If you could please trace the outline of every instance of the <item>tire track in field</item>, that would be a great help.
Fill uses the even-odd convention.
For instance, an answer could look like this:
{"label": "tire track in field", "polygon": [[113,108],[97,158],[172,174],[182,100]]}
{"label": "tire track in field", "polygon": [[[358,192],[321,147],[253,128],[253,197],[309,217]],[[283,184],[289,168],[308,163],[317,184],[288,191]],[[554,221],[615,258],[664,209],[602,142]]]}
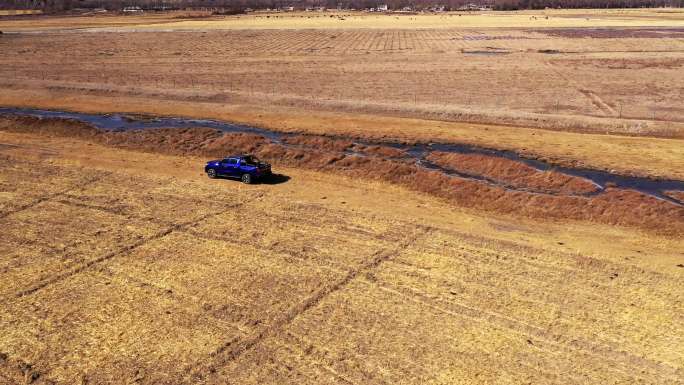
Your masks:
{"label": "tire track in field", "polygon": [[[329,215],[316,217],[300,216],[293,218],[285,213],[264,212],[260,210],[259,215],[267,215],[275,222],[293,222],[299,225],[315,228],[322,226],[337,226],[336,231],[345,235],[365,237],[380,242],[395,242],[400,239],[400,235],[389,232],[378,234],[361,228],[357,228],[348,223],[342,223],[338,220],[325,220]],[[56,201],[67,206],[76,207],[88,210],[92,210],[120,217],[129,220],[133,219],[145,223],[162,227],[174,225],[172,221],[159,220],[124,210],[119,210],[96,204],[85,203],[75,200],[61,199]],[[224,242],[235,245],[243,244],[244,240],[238,240],[234,238],[217,234],[209,234],[199,231],[193,225],[176,231],[201,240]],[[307,259],[280,248],[273,244],[259,244],[255,242],[247,242],[255,248],[262,248],[266,247],[269,251],[284,254],[303,263],[311,264],[312,260]],[[340,274],[348,272],[351,266],[349,264],[337,263],[331,260],[314,259],[318,266]],[[75,195],[70,197],[78,199]]]}
{"label": "tire track in field", "polygon": [[[139,288],[153,293],[157,295],[161,295],[168,296],[180,304],[197,304],[202,303],[202,298],[197,296],[179,292],[168,287],[159,285],[122,272],[112,270],[106,266],[99,266],[95,270],[111,281],[122,280]],[[223,329],[233,329],[245,334],[249,331],[240,325],[220,318],[211,313],[207,313],[206,315],[209,322]],[[229,297],[230,302],[241,305],[247,305],[233,297]]]}
{"label": "tire track in field", "polygon": [[[671,380],[679,379],[684,373],[670,363],[649,359],[622,349],[619,342],[605,335],[597,339],[588,336],[553,333],[533,325],[498,312],[479,308],[470,304],[451,301],[443,302],[437,301],[428,294],[409,286],[400,287],[386,286],[386,289],[396,291],[401,295],[421,301],[423,297],[427,306],[434,305],[440,308],[446,303],[454,309],[445,309],[498,327],[504,327],[513,331],[525,333],[536,337],[563,352],[577,352],[595,358],[602,358],[609,363],[620,367],[613,370],[633,376],[635,371],[630,369],[636,367],[644,376],[658,375]],[[608,262],[604,271],[619,271],[621,276],[626,273],[643,275],[642,269],[620,263]],[[478,263],[489,264],[486,251],[468,250],[467,255],[459,256],[465,263]],[[502,249],[517,250],[520,255],[536,255],[535,248],[509,245],[509,241],[497,241]],[[596,272],[581,269],[577,271],[579,281],[584,283],[579,287],[590,287],[593,278],[599,278]],[[450,230],[445,231],[462,239],[466,244],[475,242],[480,247],[487,246],[487,242],[482,239]],[[530,261],[523,260],[525,266],[537,269],[553,271],[555,267],[535,257]],[[503,276],[511,274],[511,269],[516,270],[513,261],[509,261],[507,266],[500,269],[491,269],[492,274],[497,272]],[[596,291],[605,294],[611,287],[598,283],[594,283]],[[545,287],[544,281],[528,278],[531,287]],[[561,256],[576,260],[579,255],[562,253]],[[569,271],[569,266],[559,265],[557,269],[565,269]],[[507,260],[497,258],[496,265]],[[477,254],[483,254],[484,259],[479,258]],[[601,306],[601,303],[597,301],[595,306]],[[658,281],[658,274],[653,281]],[[578,289],[573,287],[573,291]]]}
{"label": "tire track in field", "polygon": [[[159,226],[170,226],[174,223],[166,221],[138,215],[130,212],[124,212],[99,205],[85,203],[78,201],[64,199],[60,199],[55,202],[69,206],[92,210],[128,219],[134,219],[142,222]],[[208,234],[195,230],[193,225],[186,228],[179,229],[176,231],[198,238],[213,241],[221,241],[233,244],[240,244],[234,238],[225,236]],[[316,219],[300,216],[294,220],[298,224],[315,227],[340,224],[339,220],[327,221],[322,217]],[[377,241],[384,241],[385,237],[392,234],[377,234],[361,229],[351,227],[347,225],[340,230],[355,235],[365,236]],[[277,213],[260,211],[262,215],[267,215],[277,221],[283,221],[288,222],[293,221],[291,217],[286,215]],[[334,267],[341,268],[339,264],[331,264],[330,267]],[[392,239],[398,238],[395,234]],[[345,266],[344,271],[348,270]]]}
{"label": "tire track in field", "polygon": [[581,93],[591,101],[593,105],[599,109],[606,115],[617,117],[619,116],[618,112],[609,105],[602,100],[597,94],[590,90],[580,88],[577,90]]}
{"label": "tire track in field", "polygon": [[555,73],[566,82],[566,84],[574,89],[582,95],[597,109],[605,116],[610,117],[619,117],[619,113],[601,99],[597,94],[592,91],[582,88],[573,80],[569,78],[557,69],[556,69],[554,65],[548,61],[544,61],[544,63],[551,71]]}
{"label": "tire track in field", "polygon": [[247,339],[234,338],[228,341],[210,355],[211,361],[206,364],[191,366],[186,369],[186,380],[195,383],[206,379],[207,374],[215,374],[218,367],[225,366],[234,361],[269,337],[275,335],[301,315],[318,304],[332,294],[344,289],[347,285],[360,275],[364,273],[375,269],[384,262],[398,255],[411,245],[429,233],[433,229],[417,225],[418,231],[397,244],[396,247],[375,252],[366,262],[361,264],[358,268],[350,270],[343,278],[318,290],[311,296],[289,310],[271,324],[261,329]]}
{"label": "tire track in field", "polygon": [[68,200],[66,199],[60,199],[55,202],[68,206],[89,210],[97,211],[108,214],[121,217],[128,219],[133,219],[150,224],[161,226],[168,226],[173,225],[173,223],[161,220],[156,220],[152,218],[145,217],[130,213],[126,213],[122,212],[103,206]]}
{"label": "tire track in field", "polygon": [[[335,354],[331,351],[313,341],[309,340],[305,336],[292,333],[288,331],[285,336],[286,341],[280,344],[289,344],[292,346],[296,344],[303,350],[305,345],[307,349],[306,354],[314,357],[316,361],[323,362],[324,368],[328,366],[335,366]],[[439,382],[432,371],[417,363],[411,360],[402,359],[396,358],[401,361],[401,367],[407,370],[402,375],[409,373],[421,373],[433,381]],[[567,374],[562,375],[552,372],[541,370],[523,362],[517,362],[513,363],[508,363],[509,367],[498,367],[499,373],[505,373],[512,377],[520,373],[511,370],[510,365],[518,368],[522,366],[544,374],[550,377],[567,379]],[[382,378],[374,377],[372,381],[365,379],[357,383],[361,384],[376,383],[385,384],[392,383]],[[352,334],[357,332],[346,325],[339,325],[340,329],[339,333],[348,333]],[[472,347],[471,352],[476,351],[483,355],[491,354],[491,352],[479,347]],[[413,334],[409,331],[406,335],[411,336],[414,340],[419,340],[420,336]],[[363,364],[364,357],[352,354],[359,362]],[[358,366],[354,370],[359,371]],[[424,382],[430,383],[428,380]]]}
{"label": "tire track in field", "polygon": [[[275,342],[278,346],[294,352],[296,350],[297,355],[293,355],[290,357],[314,356],[318,361],[319,359],[318,367],[327,372],[343,383],[351,385],[356,385],[360,384],[347,376],[340,373],[334,368],[335,364],[331,358],[328,350],[323,347],[321,347],[302,336],[286,331],[281,341],[276,340]],[[300,362],[294,362],[295,366]]]}
{"label": "tire track in field", "polygon": [[[541,328],[523,321],[512,318],[505,315],[456,302],[450,301],[446,309],[443,303],[438,303],[427,294],[414,288],[398,287],[384,283],[377,282],[377,287],[384,291],[403,297],[409,300],[442,313],[490,325],[495,328],[502,328],[525,337],[532,337],[538,342],[548,346],[544,348],[537,346],[551,355],[555,350],[567,354],[582,354],[592,358],[604,364],[612,364],[611,366],[603,365],[614,371],[630,376],[634,376],[637,368],[639,373],[646,377],[639,378],[647,379],[655,375],[659,375],[661,379],[674,380],[679,379],[676,368],[666,365],[660,365],[656,362],[637,356],[626,351],[617,351],[606,345],[602,345],[570,336],[570,340],[563,342],[563,336],[553,334]],[[636,370],[629,371],[630,367]]]}
{"label": "tire track in field", "polygon": [[6,212],[0,213],[0,219],[3,219],[14,214],[30,209],[40,204],[65,195],[71,192],[79,191],[92,184],[104,179],[104,178],[111,173],[105,173],[92,178],[90,178],[82,182],[76,182],[77,186],[71,186],[67,188],[57,192],[40,197],[31,202],[14,209]]}
{"label": "tire track in field", "polygon": [[[335,273],[343,274],[349,271],[348,266],[346,266],[332,262],[323,260],[312,260],[297,256],[291,253],[282,253],[285,254],[290,258],[294,259],[311,267],[316,267],[325,269]],[[227,237],[208,235],[189,229],[183,229],[178,231],[200,240],[220,242],[226,243],[237,246],[245,245],[244,241],[240,241]],[[264,246],[251,242],[246,243],[255,248],[263,248]],[[266,246],[269,251],[278,252],[271,246]]]}
{"label": "tire track in field", "polygon": [[29,288],[16,293],[14,297],[18,298],[34,294],[46,287],[84,271],[93,266],[116,257],[127,254],[136,249],[153,241],[161,239],[176,231],[179,231],[195,225],[205,220],[222,214],[229,211],[237,208],[247,203],[260,199],[264,194],[260,194],[254,199],[229,206],[224,210],[203,215],[198,218],[188,221],[175,224],[165,229],[159,231],[153,235],[142,239],[111,252],[89,261],[75,268],[45,280]]}
{"label": "tire track in field", "polygon": [[0,352],[0,380],[6,379],[6,382],[0,381],[1,384],[30,384],[41,377],[41,373],[36,370],[31,362],[27,362],[18,358],[13,358],[8,354]]}
{"label": "tire track in field", "polygon": [[[398,287],[383,285],[383,289],[411,300],[453,315],[503,328],[521,334],[535,337],[552,347],[551,351],[579,354],[595,359],[604,357],[605,366],[612,368],[616,372],[632,376],[636,373],[645,378],[656,375],[674,382],[681,379],[682,371],[668,363],[647,358],[621,349],[618,345],[593,340],[589,337],[574,335],[560,335],[551,333],[532,324],[507,316],[499,312],[483,309],[463,303],[437,301],[433,296],[409,286]],[[495,242],[503,249],[514,251],[518,254],[531,256],[530,260],[523,260],[526,266],[538,269],[551,271],[555,268],[544,259],[538,260],[540,250],[533,247],[517,245],[510,242],[466,234],[449,229],[438,230],[454,236],[467,245],[471,244],[475,247],[492,247],[491,242]],[[467,253],[461,256],[463,264],[488,263],[495,261],[485,250],[468,248],[464,249]],[[620,276],[624,272],[644,273],[640,269],[614,262],[608,264],[606,271],[613,271],[611,267],[619,268]],[[515,264],[509,260],[508,267],[492,270],[503,275],[508,274]],[[530,279],[530,286],[539,287],[544,285],[543,280],[535,284],[536,279]],[[579,256],[569,253],[560,255],[575,260]],[[596,289],[600,291],[610,289],[604,285],[599,285]],[[571,270],[569,265],[562,264],[557,268]],[[580,275],[587,274],[587,269],[577,270]],[[496,264],[502,263],[502,259],[496,254]],[[402,263],[401,257],[391,263]],[[483,258],[479,258],[477,254],[484,252]],[[591,278],[586,278],[589,283]]]}

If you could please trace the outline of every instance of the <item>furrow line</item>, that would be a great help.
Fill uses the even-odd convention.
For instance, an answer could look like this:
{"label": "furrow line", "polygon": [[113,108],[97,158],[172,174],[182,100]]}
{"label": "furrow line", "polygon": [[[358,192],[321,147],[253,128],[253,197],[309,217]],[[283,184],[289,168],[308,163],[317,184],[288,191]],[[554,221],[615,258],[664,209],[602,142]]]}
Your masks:
{"label": "furrow line", "polygon": [[20,291],[14,295],[18,298],[33,294],[50,285],[58,282],[84,271],[93,266],[119,256],[127,254],[132,251],[153,241],[161,239],[178,230],[192,226],[211,217],[217,216],[229,210],[239,207],[246,202],[244,202],[229,206],[226,210],[204,215],[199,218],[189,221],[173,225],[149,237],[141,239],[133,243],[89,261],[80,266],[46,280],[30,288]]}
{"label": "furrow line", "polygon": [[385,284],[377,283],[378,287],[384,290],[404,297],[410,300],[443,313],[489,324],[496,328],[502,328],[524,336],[532,336],[557,350],[571,353],[576,352],[612,363],[611,369],[633,377],[635,372],[628,369],[638,366],[641,372],[649,376],[658,373],[670,380],[678,380],[677,369],[666,365],[662,365],[644,358],[629,353],[625,351],[616,351],[607,346],[598,345],[588,341],[576,338],[565,342],[561,341],[563,336],[550,333],[536,326],[499,314],[457,303],[449,303],[458,310],[450,310],[434,304],[432,300],[419,291],[413,289],[407,294],[403,288],[394,288]]}
{"label": "furrow line", "polygon": [[9,216],[20,212],[26,210],[30,209],[42,203],[61,196],[73,191],[77,191],[82,189],[86,187],[91,184],[103,179],[106,176],[104,175],[92,178],[81,183],[77,186],[72,186],[61,191],[55,193],[49,194],[37,199],[30,203],[21,206],[13,210],[6,212],[0,214],[0,219],[3,219]]}
{"label": "furrow line", "polygon": [[385,261],[395,257],[419,239],[421,235],[426,235],[431,229],[420,226],[419,234],[415,234],[397,245],[397,247],[387,250],[381,250],[373,254],[368,261],[357,268],[350,271],[345,277],[331,285],[325,286],[308,298],[285,313],[278,319],[270,325],[263,328],[249,338],[244,340],[237,338],[232,339],[211,354],[212,362],[208,364],[188,368],[187,377],[194,382],[205,379],[206,373],[215,373],[217,367],[224,366],[239,359],[244,354],[259,344],[268,337],[276,334],[308,310],[314,307],[330,295],[343,289],[358,276],[364,272],[373,270]]}

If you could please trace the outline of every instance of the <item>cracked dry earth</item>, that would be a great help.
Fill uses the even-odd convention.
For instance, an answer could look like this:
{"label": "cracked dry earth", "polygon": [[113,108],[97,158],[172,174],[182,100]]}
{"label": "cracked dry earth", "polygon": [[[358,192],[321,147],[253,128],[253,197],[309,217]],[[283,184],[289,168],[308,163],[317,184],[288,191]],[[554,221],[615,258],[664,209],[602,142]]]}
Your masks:
{"label": "cracked dry earth", "polygon": [[0,380],[1,384],[330,384],[523,384],[675,384],[684,382],[683,267],[684,241],[627,228],[580,222],[547,222],[460,209],[436,198],[388,184],[292,168],[275,169],[291,178],[280,184],[245,185],[229,180],[209,180],[201,174],[201,159],[128,151],[70,139],[0,132]]}

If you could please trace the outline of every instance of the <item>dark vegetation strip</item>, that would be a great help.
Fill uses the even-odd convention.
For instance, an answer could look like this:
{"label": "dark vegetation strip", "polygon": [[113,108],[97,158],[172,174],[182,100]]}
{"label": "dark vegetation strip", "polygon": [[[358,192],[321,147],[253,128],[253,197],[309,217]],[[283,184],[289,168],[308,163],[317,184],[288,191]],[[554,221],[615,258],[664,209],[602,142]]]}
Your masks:
{"label": "dark vegetation strip", "polygon": [[[542,178],[523,178],[506,174],[508,164],[518,164],[526,174],[547,171],[559,172],[564,170],[548,167],[544,170],[531,159],[521,164],[515,156],[507,152],[490,153],[485,150],[470,153],[460,145],[442,144],[405,147],[401,144],[386,146],[356,142],[347,138],[335,138],[307,135],[291,135],[285,138],[273,138],[251,132],[225,132],[215,128],[166,128],[114,131],[102,130],[80,121],[26,116],[8,116],[0,119],[0,130],[75,137],[102,144],[121,148],[176,155],[187,155],[217,158],[233,153],[251,153],[280,165],[338,173],[357,178],[366,178],[385,181],[443,198],[457,205],[494,212],[555,220],[572,219],[638,227],[670,235],[684,233],[684,208],[674,195],[655,196],[638,190],[639,187],[654,186],[671,191],[684,190],[684,181],[658,181],[645,178],[634,178],[595,171],[590,171],[610,179],[602,180],[600,191],[568,194],[561,191],[539,193],[539,186],[547,189],[555,184]],[[439,169],[431,169],[415,159],[424,159],[440,152],[450,152],[452,156],[467,157],[480,156],[497,167],[478,169],[473,166],[459,171],[480,177],[455,177]],[[468,164],[464,161],[453,164],[460,167]],[[529,188],[532,179],[539,185]],[[513,183],[517,184],[516,189],[506,188]],[[448,163],[450,159],[440,159]],[[495,179],[499,184],[491,183]]]}
{"label": "dark vegetation strip", "polygon": [[[428,158],[434,153],[473,154],[517,162],[540,171],[553,171],[573,177],[588,179],[601,186],[611,185],[617,187],[634,189],[667,200],[671,200],[661,192],[665,190],[684,190],[684,181],[629,176],[598,170],[566,167],[562,167],[535,159],[526,158],[513,151],[498,150],[454,143],[401,143],[335,136],[293,134],[213,120],[172,117],[156,117],[136,115],[108,114],[91,114],[63,111],[0,107],[0,114],[9,115],[10,120],[14,114],[17,118],[26,117],[67,119],[85,123],[97,131],[114,133],[122,131],[134,131],[136,136],[145,136],[139,131],[156,128],[175,128],[184,129],[199,127],[217,130],[224,133],[251,135],[255,144],[273,143],[295,148],[299,146],[306,148],[314,147],[318,150],[338,151],[348,155],[375,155],[387,158],[405,158],[418,161],[428,166],[432,165]],[[185,150],[198,149],[203,143],[184,138],[188,144],[177,143],[177,150]],[[197,148],[192,148],[190,143],[194,143]]]}

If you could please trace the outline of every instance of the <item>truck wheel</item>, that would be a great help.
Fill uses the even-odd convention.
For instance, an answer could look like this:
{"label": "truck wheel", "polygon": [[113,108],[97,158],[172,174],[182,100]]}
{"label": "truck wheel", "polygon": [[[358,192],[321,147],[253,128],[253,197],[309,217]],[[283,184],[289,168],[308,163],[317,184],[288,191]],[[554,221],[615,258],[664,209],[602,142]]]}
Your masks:
{"label": "truck wheel", "polygon": [[216,178],[216,171],[213,169],[209,169],[207,172],[207,176],[212,179]]}
{"label": "truck wheel", "polygon": [[246,184],[251,184],[252,182],[252,178],[250,174],[243,174],[241,178],[241,181]]}

